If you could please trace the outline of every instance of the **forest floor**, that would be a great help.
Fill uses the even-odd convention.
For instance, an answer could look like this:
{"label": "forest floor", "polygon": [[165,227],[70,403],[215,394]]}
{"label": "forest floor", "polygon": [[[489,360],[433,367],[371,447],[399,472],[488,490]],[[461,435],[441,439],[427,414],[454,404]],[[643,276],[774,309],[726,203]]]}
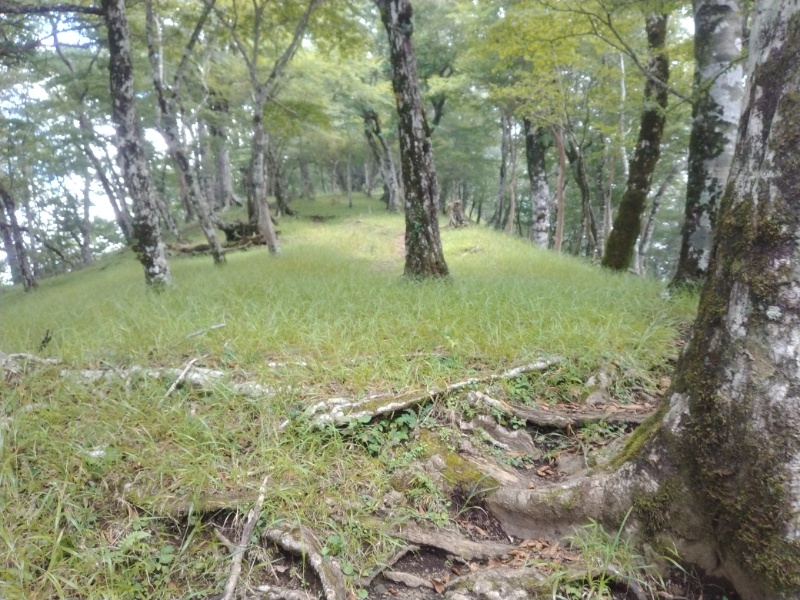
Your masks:
{"label": "forest floor", "polygon": [[583,261],[536,250],[524,242],[477,226],[441,232],[453,278],[445,282],[413,283],[400,279],[402,216],[386,215],[378,201],[357,196],[353,209],[336,197],[298,203],[299,218],[281,220],[283,257],[273,260],[260,247],[229,254],[227,266],[217,270],[205,256],[172,258],[176,288],[159,295],[146,293],[139,268],[129,253],[118,254],[82,271],[44,281],[35,295],[7,289],[0,292],[0,505],[0,598],[220,598],[234,582],[236,598],[448,598],[455,600],[518,598],[735,598],[720,582],[706,581],[664,548],[641,547],[620,533],[624,520],[528,535],[523,520],[493,512],[491,496],[499,487],[544,488],[603,469],[642,421],[657,409],[696,303],[693,297],[666,298],[659,282],[605,273]]}

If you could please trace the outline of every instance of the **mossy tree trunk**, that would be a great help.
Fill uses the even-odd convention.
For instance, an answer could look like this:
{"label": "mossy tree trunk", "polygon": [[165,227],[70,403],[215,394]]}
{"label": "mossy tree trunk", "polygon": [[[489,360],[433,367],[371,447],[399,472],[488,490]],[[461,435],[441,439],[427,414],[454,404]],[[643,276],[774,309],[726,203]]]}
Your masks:
{"label": "mossy tree trunk", "polygon": [[135,241],[134,249],[144,268],[146,283],[156,289],[169,285],[172,281],[158,220],[158,202],[149,167],[136,114],[134,102],[134,77],[131,52],[131,40],[124,0],[102,0],[108,38],[110,84],[117,138],[117,147],[128,192],[133,200],[135,213],[132,224]]}
{"label": "mossy tree trunk", "polygon": [[411,0],[374,0],[380,11],[381,17],[388,34],[392,68],[392,81],[397,104],[402,170],[405,198],[405,276],[413,278],[446,277],[449,271],[442,252],[438,221],[438,207],[439,191],[429,130],[425,119],[417,72],[415,55],[411,39],[413,29]]}
{"label": "mossy tree trunk", "polygon": [[743,21],[741,3],[736,0],[694,0],[694,50],[695,60],[693,121],[690,138],[688,179],[680,256],[672,285],[679,286],[702,282],[707,272],[710,257],[712,230],[718,203],[723,193],[733,154],[742,101],[743,65],[737,60],[742,51]]}
{"label": "mossy tree trunk", "polygon": [[619,206],[612,230],[607,240],[602,265],[613,270],[627,270],[630,264],[636,241],[640,233],[641,221],[655,168],[660,156],[660,147],[665,123],[668,94],[666,86],[669,74],[669,63],[665,45],[666,39],[668,14],[652,13],[646,16],[646,31],[650,55],[647,67],[649,77],[645,86],[644,98],[645,104],[641,117],[638,141],[629,165],[629,173],[625,192]]}
{"label": "mossy tree trunk", "polygon": [[703,508],[721,560],[738,586],[754,598],[800,598],[800,330],[800,92],[800,5],[794,0],[767,0],[756,4],[744,109],[730,175],[719,209],[709,269],[692,338],[679,363],[665,423],[671,450]]}

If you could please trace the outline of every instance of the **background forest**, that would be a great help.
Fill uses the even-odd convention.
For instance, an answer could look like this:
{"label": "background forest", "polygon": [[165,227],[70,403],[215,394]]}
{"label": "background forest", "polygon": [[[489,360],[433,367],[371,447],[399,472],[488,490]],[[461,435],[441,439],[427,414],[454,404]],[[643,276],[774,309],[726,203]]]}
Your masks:
{"label": "background forest", "polygon": [[[458,202],[468,221],[599,262],[628,180],[643,111],[655,101],[645,98],[647,81],[653,80],[645,12],[656,9],[668,19],[664,51],[669,57],[668,100],[657,109],[666,122],[646,204],[637,216],[641,231],[629,266],[635,272],[663,279],[673,275],[680,247],[687,181],[687,155],[692,122],[694,57],[692,8],[684,3],[646,3],[420,0],[414,2],[414,46],[440,189],[439,203],[442,214]],[[137,112],[158,197],[159,221],[169,240],[177,241],[179,226],[207,215],[219,225],[229,206],[246,205],[251,222],[257,222],[253,173],[257,118],[263,126],[263,182],[273,205],[273,217],[291,216],[293,199],[363,192],[374,199],[375,209],[401,210],[402,188],[396,118],[386,37],[372,2],[336,0],[315,3],[226,0],[199,2],[149,0],[128,3]],[[1,225],[4,281],[22,282],[19,253],[25,252],[35,279],[80,268],[102,253],[131,242],[133,210],[116,153],[109,84],[109,58],[102,20],[79,4],[73,12],[24,11],[11,2],[2,21],[2,83],[0,87],[3,208]],[[12,227],[21,233],[16,248]]]}

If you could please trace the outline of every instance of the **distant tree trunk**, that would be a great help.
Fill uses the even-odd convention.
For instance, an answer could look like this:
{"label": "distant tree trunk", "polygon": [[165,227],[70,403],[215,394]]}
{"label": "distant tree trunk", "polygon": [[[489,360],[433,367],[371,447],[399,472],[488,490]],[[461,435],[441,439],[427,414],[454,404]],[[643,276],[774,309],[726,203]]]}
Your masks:
{"label": "distant tree trunk", "polygon": [[0,199],[2,200],[5,213],[10,231],[10,236],[13,243],[13,248],[19,270],[20,278],[25,292],[30,291],[37,287],[37,282],[25,246],[22,230],[17,220],[15,203],[10,193],[0,181]]}
{"label": "distant tree trunk", "polygon": [[664,196],[678,173],[686,168],[686,160],[681,160],[675,164],[671,170],[664,179],[652,199],[652,203],[645,226],[639,239],[634,252],[632,269],[634,273],[641,275],[645,274],[646,268],[645,259],[650,247],[656,224],[656,216]]}
{"label": "distant tree trunk", "polygon": [[509,147],[508,162],[510,171],[510,175],[508,185],[508,192],[509,202],[504,228],[505,234],[514,235],[514,223],[517,216],[517,199],[516,195],[517,177],[517,151],[516,144],[513,133],[513,122],[510,116],[508,119],[509,141]]}
{"label": "distant tree trunk", "polygon": [[[660,155],[661,139],[665,124],[668,93],[665,87],[648,78],[645,85],[644,100],[645,104],[641,117],[638,141],[630,165],[626,189],[617,211],[612,230],[607,240],[602,265],[613,270],[626,270],[630,265],[635,244],[640,232],[642,215],[650,188],[653,174]],[[668,14],[652,13],[646,17],[646,29],[650,56],[647,68],[650,75],[664,84],[668,83],[669,65],[665,44],[666,40]]]}
{"label": "distant tree trunk", "polygon": [[[182,189],[187,195],[187,203],[197,214],[201,228],[211,249],[211,253],[215,264],[220,265],[225,263],[224,250],[215,229],[208,206],[202,193],[199,179],[192,166],[187,149],[181,138],[175,108],[177,92],[181,77],[180,68],[169,96],[163,81],[161,58],[163,50],[160,40],[159,28],[155,18],[151,0],[147,0],[146,13],[146,35],[153,82],[156,93],[159,115],[159,123],[158,128],[167,146],[177,168]],[[207,8],[197,26],[196,31],[198,36],[212,3],[208,3]],[[185,51],[185,56],[191,52],[191,40]],[[189,216],[188,209],[185,216]]]}
{"label": "distant tree trunk", "polygon": [[544,141],[545,129],[541,127],[534,128],[530,120],[526,118],[523,122],[526,146],[526,160],[527,170],[531,191],[532,218],[529,233],[529,239],[537,246],[547,248],[549,243],[550,221],[550,194],[546,178],[546,166],[545,161],[546,147]]}
{"label": "distant tree trunk", "polygon": [[503,113],[501,113],[501,122],[500,164],[496,197],[495,210],[492,216],[489,220],[489,224],[493,224],[498,229],[503,228],[503,216],[505,212],[505,197],[507,189],[508,163],[510,140],[510,118]]}
{"label": "distant tree trunk", "polygon": [[157,290],[171,284],[172,278],[167,261],[158,221],[158,206],[134,106],[134,81],[129,30],[124,0],[102,0],[108,34],[110,85],[113,102],[113,113],[116,126],[118,150],[126,183],[135,208],[133,228],[136,241],[134,248],[144,269],[146,283]]}
{"label": "distant tree trunk", "polygon": [[265,240],[270,254],[279,255],[280,249],[277,237],[270,213],[267,197],[267,183],[265,177],[265,161],[267,150],[266,132],[263,123],[263,112],[266,102],[266,97],[259,97],[256,102],[253,119],[253,140],[252,177],[255,213],[260,233]]}
{"label": "distant tree trunk", "polygon": [[242,206],[242,201],[234,194],[233,179],[229,147],[229,136],[227,122],[229,118],[229,101],[221,95],[211,91],[209,106],[214,116],[209,120],[208,126],[212,141],[212,150],[214,154],[216,192],[217,206],[225,210],[233,204]]}
{"label": "distant tree trunk", "polygon": [[734,150],[736,133],[741,109],[743,81],[743,65],[737,60],[741,51],[743,33],[743,15],[739,0],[694,0],[694,43],[695,69],[693,118],[689,149],[689,166],[681,249],[676,272],[670,285],[677,286],[702,282],[709,264],[712,233],[717,205],[723,193]]}
{"label": "distant tree trunk", "polygon": [[392,80],[397,106],[403,180],[406,199],[405,264],[404,275],[413,278],[446,277],[449,272],[443,255],[438,224],[438,187],[429,130],[425,119],[417,73],[415,56],[411,38],[413,27],[410,0],[375,0],[388,35],[392,68]]}
{"label": "distant tree trunk", "polygon": [[387,201],[387,209],[391,212],[399,212],[402,206],[402,202],[396,167],[392,158],[391,151],[383,135],[378,115],[374,110],[365,109],[362,113],[364,124],[364,131],[366,139],[380,170],[388,196]]}
{"label": "distant tree trunk", "polygon": [[585,158],[583,149],[574,137],[570,132],[570,141],[568,149],[566,150],[569,161],[573,168],[573,175],[581,194],[582,220],[582,233],[586,236],[587,244],[587,256],[593,255],[597,245],[598,234],[595,220],[591,205],[591,188],[586,170]]}
{"label": "distant tree trunk", "polygon": [[84,182],[82,212],[77,221],[80,234],[81,261],[83,265],[90,265],[93,261],[93,256],[91,246],[91,237],[92,227],[90,215],[91,201],[91,182],[87,177]]}
{"label": "distant tree trunk", "polygon": [[278,215],[285,215],[292,216],[296,214],[294,210],[289,206],[289,200],[286,189],[286,184],[283,171],[283,162],[280,150],[271,140],[269,134],[266,135],[267,145],[267,161],[271,175],[276,202]]}
{"label": "distant tree trunk", "polygon": [[307,199],[314,199],[315,195],[314,187],[310,169],[307,161],[304,157],[300,159],[301,193],[301,197]]}
{"label": "distant tree trunk", "polygon": [[564,213],[565,207],[564,200],[564,196],[567,162],[567,158],[565,148],[563,127],[559,125],[552,128],[554,138],[557,150],[559,165],[557,178],[556,199],[556,225],[554,241],[554,250],[558,253],[562,251],[564,222]]}

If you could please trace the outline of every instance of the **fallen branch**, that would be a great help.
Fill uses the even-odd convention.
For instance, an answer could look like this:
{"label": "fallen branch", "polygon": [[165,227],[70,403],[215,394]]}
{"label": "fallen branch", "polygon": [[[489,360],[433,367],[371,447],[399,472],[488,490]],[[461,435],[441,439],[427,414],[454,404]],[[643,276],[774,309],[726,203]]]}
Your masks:
{"label": "fallen branch", "polygon": [[373,418],[384,414],[396,412],[424,402],[438,400],[456,391],[473,386],[503,380],[511,379],[520,375],[532,372],[540,372],[561,361],[561,357],[552,357],[506,371],[502,373],[468,379],[422,393],[412,393],[398,398],[388,397],[384,394],[371,396],[358,400],[347,398],[330,398],[309,406],[303,413],[315,427],[323,428],[328,424],[341,426],[366,417]]}
{"label": "fallen branch", "polygon": [[263,480],[259,490],[259,494],[256,502],[249,512],[247,519],[242,531],[239,542],[233,555],[232,563],[229,577],[221,600],[233,600],[236,589],[241,572],[241,566],[242,560],[255,526],[259,518],[266,495],[266,490],[269,479],[269,474]]}
{"label": "fallen branch", "polygon": [[226,323],[217,324],[203,329],[198,330],[187,335],[183,340],[187,340],[193,337],[204,334],[210,331],[226,327]]}
{"label": "fallen branch", "polygon": [[94,383],[114,377],[127,380],[135,376],[163,379],[178,378],[183,374],[182,382],[187,383],[203,390],[212,391],[219,386],[224,385],[234,392],[249,397],[271,397],[284,390],[273,388],[256,383],[247,381],[240,383],[228,382],[229,374],[223,371],[194,366],[184,374],[182,370],[169,368],[163,369],[149,369],[135,365],[125,369],[98,369],[76,370],[62,370],[60,374],[64,377],[72,377]]}
{"label": "fallen branch", "polygon": [[344,600],[346,596],[344,581],[344,577],[339,567],[332,561],[325,561],[321,553],[319,543],[311,532],[303,527],[290,530],[273,527],[262,532],[262,538],[270,541],[287,551],[303,556],[312,567],[320,580],[326,600]]}
{"label": "fallen branch", "polygon": [[24,360],[44,365],[53,365],[62,363],[60,359],[51,359],[41,358],[34,355],[23,353],[14,353],[14,354],[5,355],[13,361]]}
{"label": "fallen branch", "polygon": [[194,358],[195,359],[190,360],[187,365],[178,377],[169,388],[164,397],[166,400],[171,394],[185,378],[187,373],[198,359]]}

